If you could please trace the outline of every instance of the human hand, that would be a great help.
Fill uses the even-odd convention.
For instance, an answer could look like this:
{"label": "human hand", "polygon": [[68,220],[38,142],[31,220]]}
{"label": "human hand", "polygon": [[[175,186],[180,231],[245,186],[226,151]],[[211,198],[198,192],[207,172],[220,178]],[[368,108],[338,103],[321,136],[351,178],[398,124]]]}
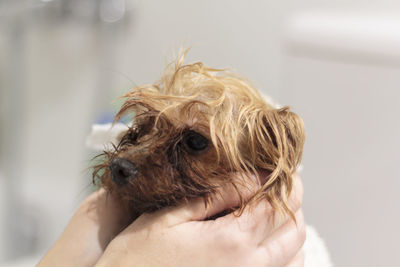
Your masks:
{"label": "human hand", "polygon": [[[220,195],[214,197],[210,206],[206,208],[202,199],[196,199],[185,205],[163,209],[154,213],[142,215],[113,239],[96,265],[97,267],[110,266],[227,266],[292,266],[304,266],[304,260],[301,249],[305,238],[305,228],[301,205],[303,190],[300,178],[295,174],[294,181],[294,189],[291,195],[289,204],[295,215],[296,223],[286,217],[282,219],[273,216],[272,208],[267,201],[263,201],[252,207],[247,207],[240,217],[230,214],[213,220],[203,221],[207,218],[239,204],[239,200],[232,188],[224,188]],[[247,198],[253,192],[247,191]]]}
{"label": "human hand", "polygon": [[129,219],[117,201],[112,195],[108,194],[104,189],[100,189],[92,194],[82,202],[62,234],[51,249],[43,258],[36,267],[49,267],[78,266],[83,267],[90,266],[94,266],[111,240],[129,224]]}
{"label": "human hand", "polygon": [[[41,267],[52,266],[94,266],[99,259],[98,266],[124,266],[128,264],[140,264],[146,266],[160,265],[165,266],[205,266],[286,266],[303,266],[303,257],[300,250],[305,238],[304,223],[301,210],[301,203],[303,190],[300,178],[296,176],[294,188],[290,201],[290,205],[296,216],[297,226],[287,218],[283,220],[273,222],[272,210],[268,203],[262,202],[255,207],[250,207],[239,217],[230,214],[211,221],[200,221],[206,218],[238,204],[238,199],[231,197],[235,195],[229,190],[221,191],[222,198],[215,198],[209,209],[205,209],[203,201],[195,200],[186,205],[179,207],[165,209],[152,214],[145,214],[140,217],[121,233],[109,244],[116,235],[127,226],[129,219],[112,195],[101,189],[90,196],[82,203],[61,236],[53,247],[37,266]],[[107,249],[103,256],[104,250],[108,244]]]}

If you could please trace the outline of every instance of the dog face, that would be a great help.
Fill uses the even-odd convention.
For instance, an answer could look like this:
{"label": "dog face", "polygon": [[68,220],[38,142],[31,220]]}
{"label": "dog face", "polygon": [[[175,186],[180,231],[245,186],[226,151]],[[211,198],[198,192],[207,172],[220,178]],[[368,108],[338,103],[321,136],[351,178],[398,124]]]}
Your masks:
{"label": "dog face", "polygon": [[[300,162],[304,140],[303,124],[300,118],[286,107],[278,109],[265,102],[258,92],[246,80],[230,73],[205,67],[202,63],[183,65],[182,58],[167,68],[161,80],[157,84],[138,86],[124,96],[125,102],[117,115],[116,120],[129,113],[134,115],[132,125],[120,138],[119,144],[111,151],[104,152],[101,163],[95,167],[93,175],[107,190],[114,192],[121,200],[136,216],[146,212],[151,212],[167,206],[171,206],[195,197],[202,197],[206,200],[222,186],[240,183],[234,174],[238,172],[248,177],[256,177],[261,187],[252,199],[267,198],[275,209],[289,212],[287,198],[292,186],[292,175]],[[258,175],[261,172],[269,174],[266,180],[260,181]]]}

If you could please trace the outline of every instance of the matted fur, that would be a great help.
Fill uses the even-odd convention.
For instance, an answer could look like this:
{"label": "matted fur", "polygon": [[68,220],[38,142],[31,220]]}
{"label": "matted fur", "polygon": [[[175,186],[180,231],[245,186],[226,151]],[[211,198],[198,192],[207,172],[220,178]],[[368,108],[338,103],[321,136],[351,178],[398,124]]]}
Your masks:
{"label": "matted fur", "polygon": [[[230,184],[237,188],[239,183],[245,186],[250,179],[238,180],[236,173],[242,173],[244,177],[254,177],[260,188],[249,201],[242,198],[239,212],[250,202],[266,198],[275,210],[293,215],[288,206],[288,199],[292,186],[292,176],[300,163],[305,136],[302,120],[287,107],[278,109],[267,103],[255,88],[245,79],[227,71],[206,67],[200,62],[184,65],[184,54],[166,68],[161,79],[157,83],[138,86],[124,96],[125,102],[116,116],[116,121],[129,113],[133,115],[132,127],[122,136],[119,144],[111,151],[107,151],[100,155],[102,162],[94,168],[93,176],[103,187],[117,195],[135,217],[145,212],[151,212],[167,206],[172,206],[196,197],[204,197],[206,204],[211,194],[217,192],[219,187]],[[139,167],[138,175],[132,177],[125,186],[117,186],[110,178],[109,163],[116,157],[128,159]],[[200,133],[210,141],[210,145],[203,152],[195,153],[185,146],[185,136],[194,132]],[[267,180],[260,181],[259,173],[268,174]]]}

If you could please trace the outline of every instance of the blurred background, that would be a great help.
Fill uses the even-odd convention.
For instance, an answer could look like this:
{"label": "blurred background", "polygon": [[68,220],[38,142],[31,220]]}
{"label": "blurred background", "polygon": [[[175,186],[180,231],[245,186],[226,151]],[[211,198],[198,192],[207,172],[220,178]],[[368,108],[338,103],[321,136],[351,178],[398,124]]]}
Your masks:
{"label": "blurred background", "polygon": [[91,123],[108,122],[118,108],[117,97],[137,84],[154,82],[181,45],[192,46],[187,62],[200,60],[213,67],[230,68],[246,76],[256,84],[260,90],[284,105],[289,105],[304,118],[307,135],[302,174],[305,187],[304,210],[307,222],[317,228],[329,248],[335,266],[400,266],[398,254],[400,235],[400,151],[400,3],[395,0],[358,1],[354,0],[279,0],[230,1],[79,0],[0,0],[0,266],[33,266],[57,238],[80,201],[91,192],[90,159],[94,154],[85,147],[85,138],[90,131]]}

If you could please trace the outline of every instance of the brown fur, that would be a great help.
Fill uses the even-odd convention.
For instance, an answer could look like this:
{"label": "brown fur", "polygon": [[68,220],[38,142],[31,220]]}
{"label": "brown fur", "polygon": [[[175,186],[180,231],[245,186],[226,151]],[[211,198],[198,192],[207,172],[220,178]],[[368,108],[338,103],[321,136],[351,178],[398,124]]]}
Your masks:
{"label": "brown fur", "polygon": [[[208,202],[210,194],[217,192],[217,188],[228,184],[236,185],[244,182],[233,178],[233,173],[240,172],[249,177],[255,176],[261,187],[251,200],[242,200],[240,212],[249,202],[267,198],[275,210],[293,215],[288,207],[288,197],[292,187],[292,176],[301,161],[302,150],[305,138],[302,120],[287,107],[277,109],[267,103],[258,92],[248,81],[230,72],[206,67],[200,62],[184,65],[182,56],[167,67],[160,81],[154,84],[138,86],[124,96],[125,102],[116,116],[116,120],[129,113],[134,115],[133,123],[129,130],[121,136],[121,142],[112,149],[101,154],[102,162],[94,168],[93,176],[103,187],[117,195],[135,217],[145,212],[151,212],[167,206],[172,206],[197,197],[202,197]],[[138,165],[140,173],[123,186],[116,186],[110,178],[109,163],[115,157],[125,158]],[[185,137],[194,132],[200,133],[210,141],[209,146],[203,151],[196,153],[190,150],[185,144]],[[260,181],[259,172],[268,173],[267,181]]]}

